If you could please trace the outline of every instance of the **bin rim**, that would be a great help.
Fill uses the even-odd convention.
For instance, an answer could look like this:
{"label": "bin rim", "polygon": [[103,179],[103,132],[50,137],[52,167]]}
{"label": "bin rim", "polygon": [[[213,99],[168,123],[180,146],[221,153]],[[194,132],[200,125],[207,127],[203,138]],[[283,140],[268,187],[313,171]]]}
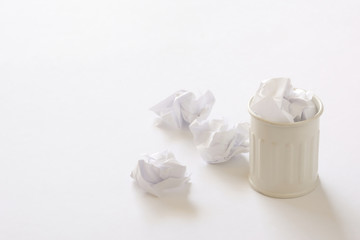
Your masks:
{"label": "bin rim", "polygon": [[318,109],[317,113],[311,118],[306,120],[295,122],[278,122],[267,120],[263,118],[254,112],[251,108],[251,104],[254,98],[254,96],[252,97],[251,98],[248,103],[248,111],[250,115],[258,120],[272,125],[281,126],[299,126],[304,125],[319,118],[322,115],[324,107],[320,99],[315,95],[314,95],[312,99]]}

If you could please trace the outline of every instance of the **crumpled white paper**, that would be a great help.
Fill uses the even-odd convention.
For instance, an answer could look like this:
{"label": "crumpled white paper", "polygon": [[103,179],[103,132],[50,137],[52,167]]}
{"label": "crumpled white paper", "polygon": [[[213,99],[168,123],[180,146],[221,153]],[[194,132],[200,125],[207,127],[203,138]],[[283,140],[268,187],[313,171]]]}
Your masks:
{"label": "crumpled white paper", "polygon": [[203,159],[209,163],[219,163],[224,162],[237,157],[241,154],[249,151],[249,123],[240,123],[233,127],[229,127],[227,123],[223,120],[200,121],[196,120],[189,126],[189,128],[193,135],[195,144],[201,155]]}
{"label": "crumpled white paper", "polygon": [[211,111],[213,105],[215,101],[214,95],[209,91],[202,95],[197,98],[194,93],[184,90],[179,90],[159,103],[154,106],[150,109],[158,115],[160,119],[159,124],[163,124],[168,127],[178,129],[187,128],[191,122],[192,122],[196,119],[202,120],[207,118]]}
{"label": "crumpled white paper", "polygon": [[311,92],[300,89],[294,89],[289,78],[273,78],[261,82],[260,86],[250,105],[251,109],[258,115],[267,120],[275,122],[297,122],[312,118],[317,112],[317,108],[312,100],[313,96]]}
{"label": "crumpled white paper", "polygon": [[174,154],[168,151],[164,151],[156,153],[149,155],[144,155],[142,159],[138,160],[138,163],[135,169],[132,171],[131,176],[137,183],[142,189],[149,193],[159,197],[164,195],[170,191],[175,191],[180,192],[186,189],[187,184],[190,179],[186,171],[186,167],[178,162],[175,158]]}

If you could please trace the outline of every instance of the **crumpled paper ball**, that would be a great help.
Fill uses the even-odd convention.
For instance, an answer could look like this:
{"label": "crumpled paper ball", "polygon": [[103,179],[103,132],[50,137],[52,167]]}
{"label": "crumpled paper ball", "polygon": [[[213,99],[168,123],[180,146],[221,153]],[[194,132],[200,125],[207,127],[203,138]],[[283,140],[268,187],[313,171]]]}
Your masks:
{"label": "crumpled paper ball", "polygon": [[149,155],[145,155],[139,160],[137,165],[133,171],[132,170],[131,176],[137,183],[142,189],[149,193],[158,197],[162,196],[171,191],[176,192],[180,192],[185,191],[187,186],[190,179],[188,174],[186,172],[186,167],[178,162],[175,158],[174,154],[168,151],[164,151],[156,153]]}
{"label": "crumpled paper ball", "polygon": [[249,151],[249,123],[239,123],[233,127],[229,127],[227,123],[223,120],[200,121],[196,120],[188,127],[193,135],[194,141],[199,152],[201,156],[206,162],[211,163],[220,163],[228,161],[237,157],[241,154]]}
{"label": "crumpled paper ball", "polygon": [[289,78],[272,78],[261,82],[260,86],[250,104],[251,110],[261,117],[269,121],[278,122],[287,122],[291,123],[306,120],[312,118],[317,112],[317,108],[312,100],[313,94],[309,91],[293,87]]}
{"label": "crumpled paper ball", "polygon": [[177,129],[187,128],[191,122],[193,122],[195,119],[202,120],[206,119],[208,117],[215,102],[215,98],[213,94],[209,91],[205,93],[197,98],[194,93],[184,90],[179,90],[154,106],[150,110],[154,112],[158,115],[159,119],[158,123],[161,127],[161,125],[172,128]]}

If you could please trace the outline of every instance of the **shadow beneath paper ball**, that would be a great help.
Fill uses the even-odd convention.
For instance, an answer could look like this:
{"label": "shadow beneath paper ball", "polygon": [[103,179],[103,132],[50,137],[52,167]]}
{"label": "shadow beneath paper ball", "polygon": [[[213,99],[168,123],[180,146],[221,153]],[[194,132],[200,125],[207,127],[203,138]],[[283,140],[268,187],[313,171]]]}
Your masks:
{"label": "shadow beneath paper ball", "polygon": [[242,183],[248,184],[249,165],[248,162],[248,154],[243,154],[245,155],[241,155],[235,159],[233,159],[227,162],[216,164],[207,164],[206,166],[206,170],[210,172],[210,174],[211,174],[218,178],[218,180],[224,181],[231,185],[239,186],[237,185],[242,184],[244,184]]}
{"label": "shadow beneath paper ball", "polygon": [[142,208],[144,212],[145,216],[155,221],[159,219],[159,217],[172,218],[176,218],[180,217],[185,218],[194,218],[197,214],[197,210],[195,206],[189,198],[189,194],[191,190],[191,184],[189,183],[186,188],[180,191],[169,192],[163,196],[157,197],[145,192],[141,189],[134,183],[135,192],[138,196],[136,198]]}

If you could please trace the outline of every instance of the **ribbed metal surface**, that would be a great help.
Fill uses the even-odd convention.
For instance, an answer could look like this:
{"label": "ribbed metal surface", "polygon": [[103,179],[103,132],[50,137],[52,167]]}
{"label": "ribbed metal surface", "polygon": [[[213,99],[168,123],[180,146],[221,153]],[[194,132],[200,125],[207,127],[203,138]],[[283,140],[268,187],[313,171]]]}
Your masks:
{"label": "ribbed metal surface", "polygon": [[285,143],[275,142],[265,139],[257,137],[253,132],[250,136],[251,149],[250,156],[250,177],[257,182],[266,182],[268,186],[272,186],[276,187],[278,184],[290,186],[296,185],[301,188],[301,185],[309,185],[309,183],[316,181],[318,169],[318,154],[319,132],[318,130],[314,135],[300,142],[292,143]]}

